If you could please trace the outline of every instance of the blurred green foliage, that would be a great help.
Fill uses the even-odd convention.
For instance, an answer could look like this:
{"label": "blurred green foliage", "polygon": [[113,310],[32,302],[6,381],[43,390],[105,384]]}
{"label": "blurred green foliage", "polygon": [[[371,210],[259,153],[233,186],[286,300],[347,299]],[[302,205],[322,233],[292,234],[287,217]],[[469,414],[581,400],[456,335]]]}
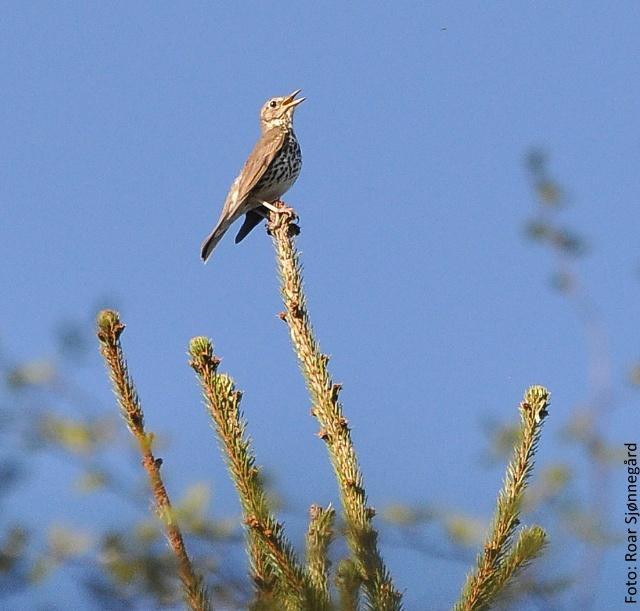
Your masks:
{"label": "blurred green foliage", "polygon": [[[160,526],[150,513],[148,495],[142,479],[132,488],[128,473],[111,471],[109,454],[131,455],[132,473],[137,473],[136,455],[126,451],[130,442],[114,408],[85,410],[86,404],[101,405],[69,375],[95,349],[92,333],[95,308],[90,309],[85,320],[61,322],[54,331],[56,349],[54,357],[14,361],[3,343],[0,347],[0,502],[28,476],[36,455],[46,452],[61,454],[79,465],[80,475],[70,482],[59,481],[60,488],[86,495],[116,495],[140,507],[142,518],[88,533],[73,525],[73,506],[69,508],[69,524],[49,524],[42,541],[40,525],[21,523],[21,516],[2,512],[0,523],[0,607],[15,593],[34,586],[66,567],[74,567],[88,601],[101,608],[156,608],[179,605],[182,596],[175,575],[174,559],[166,546]],[[525,513],[544,516],[544,523],[551,536],[551,553],[544,557],[511,588],[496,609],[523,609],[528,600],[534,608],[562,608],[561,600],[571,600],[586,566],[567,561],[564,551],[582,543],[592,550],[603,550],[618,540],[594,508],[586,482],[618,457],[596,426],[601,406],[596,399],[576,408],[567,420],[557,443],[577,450],[572,461],[553,463],[541,469],[527,491]],[[428,500],[413,506],[390,501],[378,514],[384,520],[383,535],[386,545],[408,547],[430,558],[440,558],[469,566],[487,527],[487,517],[465,515],[450,507],[437,507]],[[194,560],[212,586],[214,598],[228,609],[245,608],[250,595],[240,563],[235,574],[219,562],[231,547],[240,549],[244,541],[238,517],[212,518],[209,508],[210,492],[206,484],[195,482],[174,505],[185,535],[196,551]],[[537,149],[526,156],[525,165],[535,200],[533,212],[523,225],[526,238],[554,252],[556,264],[550,275],[552,287],[571,299],[585,299],[575,263],[590,251],[586,238],[562,223],[562,213],[570,204],[565,189],[550,175],[547,156]],[[507,423],[490,422],[486,427],[487,445],[479,462],[489,468],[501,467],[512,450],[518,428],[515,421]],[[640,386],[640,363],[629,366],[629,383]],[[602,559],[598,553],[587,554],[586,562],[597,563]],[[349,580],[349,566],[340,564],[342,579]],[[33,417],[28,427],[22,415],[26,409]],[[582,308],[593,316],[594,308]],[[585,325],[595,323],[587,317]]]}

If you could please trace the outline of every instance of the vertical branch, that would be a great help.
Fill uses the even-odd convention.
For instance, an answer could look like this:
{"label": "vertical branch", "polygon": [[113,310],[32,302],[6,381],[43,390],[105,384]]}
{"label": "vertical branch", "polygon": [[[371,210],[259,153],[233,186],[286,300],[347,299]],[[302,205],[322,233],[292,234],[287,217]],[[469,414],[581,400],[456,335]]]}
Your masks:
{"label": "vertical branch", "polygon": [[103,310],[97,316],[97,336],[99,340],[101,353],[105,361],[122,414],[129,429],[136,439],[142,456],[142,464],[147,473],[155,502],[156,512],[163,524],[169,544],[178,561],[178,572],[187,602],[193,611],[204,611],[212,608],[208,593],[201,577],[196,574],[188,557],[180,529],[171,507],[171,503],[160,473],[162,459],[154,457],[152,450],[153,435],[145,432],[143,411],[134,385],[129,373],[120,342],[120,336],[125,327],[121,322],[117,313],[110,310]]}
{"label": "vertical branch", "polygon": [[330,563],[328,559],[328,549],[334,534],[333,529],[335,518],[335,510],[330,506],[325,509],[317,505],[312,505],[310,509],[310,520],[306,538],[307,548],[307,566],[310,578],[316,589],[324,594],[325,598],[329,601],[328,571]]}
{"label": "vertical branch", "polygon": [[520,437],[514,448],[514,453],[508,467],[504,485],[498,496],[497,507],[490,532],[478,557],[476,570],[468,577],[459,601],[455,607],[455,611],[477,611],[489,609],[497,594],[518,571],[539,554],[545,542],[546,535],[543,530],[537,527],[523,530],[516,545],[512,546],[512,538],[519,523],[520,509],[526,486],[534,466],[534,459],[541,432],[541,425],[546,416],[549,402],[549,393],[543,386],[533,386],[526,391],[523,401],[520,405],[521,425]]}
{"label": "vertical branch", "polygon": [[269,227],[274,240],[278,269],[281,281],[281,292],[286,311],[283,316],[289,327],[291,339],[313,404],[312,412],[320,424],[319,435],[326,443],[330,458],[338,483],[346,527],[347,540],[360,572],[369,608],[381,611],[394,611],[401,608],[401,595],[394,585],[377,547],[377,533],[372,524],[374,510],[368,506],[362,477],[351,438],[347,420],[344,416],[338,397],[341,386],[332,382],[327,369],[329,357],[322,353],[314,334],[307,309],[298,254],[292,239],[296,227],[292,223],[293,215],[285,210],[278,213],[271,213]]}
{"label": "vertical branch", "polygon": [[338,607],[339,611],[357,611],[358,609],[360,587],[362,582],[361,575],[354,563],[351,559],[343,559],[338,564],[335,581],[339,597],[339,602]]}
{"label": "vertical branch", "polygon": [[328,601],[323,594],[314,587],[307,574],[299,564],[291,545],[285,537],[283,527],[271,513],[250,443],[245,434],[246,424],[243,420],[240,408],[241,392],[236,390],[232,380],[227,375],[216,372],[220,361],[214,355],[210,340],[204,337],[192,338],[189,346],[190,364],[199,378],[207,408],[225,454],[228,468],[239,495],[248,532],[249,548],[252,576],[256,589],[257,600],[253,609],[269,608],[269,600],[280,597],[288,609],[327,609]]}

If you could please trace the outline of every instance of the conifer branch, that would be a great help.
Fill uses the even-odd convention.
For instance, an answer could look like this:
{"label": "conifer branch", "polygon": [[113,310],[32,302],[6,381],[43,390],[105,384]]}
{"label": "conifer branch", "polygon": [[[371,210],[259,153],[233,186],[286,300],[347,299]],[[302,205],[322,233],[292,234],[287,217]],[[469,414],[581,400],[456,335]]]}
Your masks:
{"label": "conifer branch", "polygon": [[338,563],[335,580],[339,598],[339,602],[338,607],[339,611],[357,611],[358,609],[360,588],[362,583],[361,575],[354,563],[351,559],[343,559]]}
{"label": "conifer branch", "polygon": [[248,536],[252,577],[256,590],[257,601],[253,604],[254,609],[275,608],[278,598],[286,608],[294,609],[325,610],[328,604],[323,593],[314,586],[305,570],[300,566],[292,546],[285,537],[283,527],[271,513],[250,442],[245,433],[246,425],[240,410],[241,392],[236,389],[230,377],[217,371],[220,360],[214,355],[210,339],[203,337],[192,338],[189,346],[190,364],[198,376],[206,405],[226,458],[227,465],[239,495]]}
{"label": "conifer branch", "polygon": [[323,593],[327,601],[329,601],[328,571],[330,564],[328,557],[328,549],[333,538],[334,534],[333,528],[335,520],[335,510],[330,506],[325,509],[317,505],[312,505],[310,509],[310,519],[306,539],[306,558],[307,568],[311,580],[317,590]]}
{"label": "conifer branch", "polygon": [[536,558],[541,554],[546,544],[547,538],[545,531],[541,528],[537,526],[523,528],[519,533],[517,540],[508,553],[501,564],[495,577],[494,588],[496,593],[501,592],[508,584],[512,583],[516,576]]}
{"label": "conifer branch", "polygon": [[520,405],[521,429],[507,473],[503,487],[498,497],[496,511],[489,534],[483,548],[477,559],[477,568],[468,578],[463,589],[460,600],[454,607],[455,611],[479,611],[488,609],[500,592],[516,574],[521,569],[541,552],[546,536],[542,528],[534,527],[523,530],[515,547],[512,540],[516,529],[520,522],[519,518],[524,492],[534,466],[534,459],[541,432],[541,425],[546,416],[550,393],[543,386],[532,386],[526,391],[524,399]]}
{"label": "conifer branch", "polygon": [[340,385],[332,382],[327,369],[329,357],[321,352],[310,322],[303,286],[300,261],[293,239],[297,228],[293,223],[294,215],[284,209],[278,213],[270,212],[269,230],[274,240],[278,269],[281,281],[281,292],[286,311],[282,316],[289,326],[291,339],[312,401],[312,412],[320,424],[319,437],[325,441],[338,483],[346,528],[346,537],[361,576],[368,607],[377,611],[396,611],[402,608],[401,595],[395,586],[378,550],[377,533],[372,524],[374,510],[368,506],[363,480],[351,438],[347,420],[344,416],[339,399]]}
{"label": "conifer branch", "polygon": [[125,326],[120,320],[117,312],[110,310],[102,310],[97,317],[97,334],[100,344],[100,349],[105,362],[122,415],[130,431],[137,441],[142,457],[142,464],[147,473],[154,498],[156,512],[164,527],[168,542],[177,560],[179,576],[181,580],[186,601],[194,611],[204,611],[212,609],[210,597],[202,578],[194,570],[185,548],[183,537],[160,473],[162,459],[155,458],[152,450],[153,434],[145,432],[143,411],[123,353],[119,338]]}

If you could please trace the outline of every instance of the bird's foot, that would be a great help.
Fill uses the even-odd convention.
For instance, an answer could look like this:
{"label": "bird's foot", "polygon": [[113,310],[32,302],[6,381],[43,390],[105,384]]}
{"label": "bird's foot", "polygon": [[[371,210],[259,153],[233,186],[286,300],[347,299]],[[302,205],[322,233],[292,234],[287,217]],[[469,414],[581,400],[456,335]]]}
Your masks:
{"label": "bird's foot", "polygon": [[268,235],[272,235],[273,231],[277,225],[284,224],[288,225],[289,233],[290,236],[295,236],[300,234],[300,227],[294,222],[298,220],[297,214],[294,209],[288,206],[282,200],[275,200],[272,204],[265,202],[261,203],[271,212],[267,228]]}
{"label": "bird's foot", "polygon": [[294,219],[298,218],[296,213],[294,209],[286,205],[286,203],[281,200],[275,200],[273,203],[262,201],[262,205],[270,211],[277,214],[286,214],[290,216]]}

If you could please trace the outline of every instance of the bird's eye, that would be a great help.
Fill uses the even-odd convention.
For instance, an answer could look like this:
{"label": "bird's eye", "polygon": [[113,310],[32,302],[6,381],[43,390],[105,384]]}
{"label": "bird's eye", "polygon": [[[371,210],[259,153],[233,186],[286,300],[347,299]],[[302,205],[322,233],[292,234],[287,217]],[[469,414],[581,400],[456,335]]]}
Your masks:
{"label": "bird's eye", "polygon": [[277,102],[275,100],[271,100],[271,103],[270,101],[269,105],[271,108],[275,108],[277,106]]}

